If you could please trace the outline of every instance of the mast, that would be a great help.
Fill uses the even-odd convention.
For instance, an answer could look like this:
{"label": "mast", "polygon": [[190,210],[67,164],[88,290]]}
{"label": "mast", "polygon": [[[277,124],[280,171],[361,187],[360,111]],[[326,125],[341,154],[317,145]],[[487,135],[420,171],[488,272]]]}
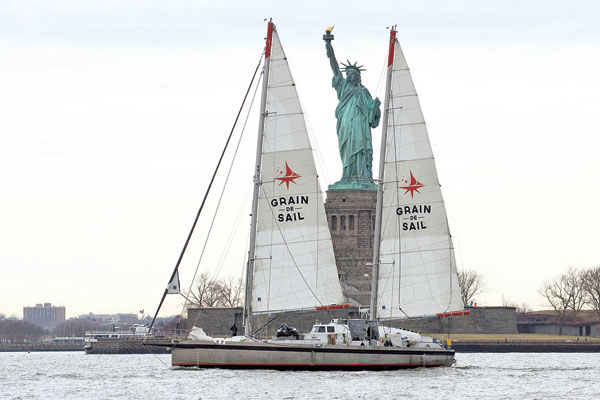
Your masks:
{"label": "mast", "polygon": [[393,65],[396,36],[396,27],[392,26],[390,33],[389,49],[384,106],[384,112],[382,122],[382,134],[380,154],[379,177],[377,193],[376,214],[376,220],[374,238],[373,264],[370,307],[370,316],[373,320],[377,319],[377,301],[379,274],[380,253],[381,233],[383,199],[384,177],[387,137],[389,108]]}
{"label": "mast", "polygon": [[253,332],[252,327],[251,315],[252,293],[254,269],[258,206],[258,200],[261,183],[261,165],[264,129],[265,124],[267,92],[269,74],[272,39],[274,24],[269,20],[266,42],[265,55],[265,59],[263,71],[263,82],[261,96],[259,124],[258,132],[253,194],[252,203],[250,236],[248,256],[246,285],[244,305],[245,331],[245,336],[251,336]]}

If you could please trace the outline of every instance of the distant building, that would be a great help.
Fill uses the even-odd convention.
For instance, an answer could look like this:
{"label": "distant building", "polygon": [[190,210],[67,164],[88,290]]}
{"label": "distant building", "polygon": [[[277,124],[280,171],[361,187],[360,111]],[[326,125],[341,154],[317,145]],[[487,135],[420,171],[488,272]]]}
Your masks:
{"label": "distant building", "polygon": [[562,330],[562,335],[588,337],[586,336],[596,337],[600,336],[600,320],[597,315],[591,310],[581,310],[576,317],[565,318],[561,321],[556,312],[551,310],[530,312],[520,315],[516,325],[519,333],[551,334],[558,335]]}
{"label": "distant building", "polygon": [[64,306],[54,306],[50,303],[46,303],[42,304],[38,304],[34,307],[23,307],[23,320],[39,326],[45,329],[50,329],[60,322],[65,321],[66,310]]}

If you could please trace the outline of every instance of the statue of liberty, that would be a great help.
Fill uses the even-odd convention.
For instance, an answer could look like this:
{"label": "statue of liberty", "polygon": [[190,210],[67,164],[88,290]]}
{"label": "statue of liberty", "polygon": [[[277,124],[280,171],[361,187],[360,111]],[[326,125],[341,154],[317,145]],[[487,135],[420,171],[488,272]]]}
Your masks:
{"label": "statue of liberty", "polygon": [[339,102],[336,108],[335,114],[337,121],[336,129],[338,137],[338,143],[340,155],[343,165],[343,171],[342,178],[335,184],[330,186],[330,189],[361,189],[376,190],[372,177],[372,170],[373,150],[370,129],[378,126],[381,115],[380,107],[381,101],[377,98],[373,99],[368,90],[361,83],[361,67],[354,63],[342,64],[346,77],[342,75],[331,44],[332,37],[330,27],[323,38],[326,43],[327,55],[329,59],[334,76],[331,84],[336,90]]}

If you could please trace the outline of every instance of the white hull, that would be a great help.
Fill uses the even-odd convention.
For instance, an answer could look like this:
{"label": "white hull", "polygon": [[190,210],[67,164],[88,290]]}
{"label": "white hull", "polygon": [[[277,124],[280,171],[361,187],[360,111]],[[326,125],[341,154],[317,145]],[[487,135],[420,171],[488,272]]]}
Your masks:
{"label": "white hull", "polygon": [[400,347],[336,345],[294,344],[288,341],[280,343],[252,342],[231,342],[217,343],[206,341],[187,340],[176,344],[172,351],[172,366],[177,367],[266,369],[328,370],[349,369],[367,370],[371,369],[380,370],[425,367],[450,366],[454,363],[454,351],[439,348]]}

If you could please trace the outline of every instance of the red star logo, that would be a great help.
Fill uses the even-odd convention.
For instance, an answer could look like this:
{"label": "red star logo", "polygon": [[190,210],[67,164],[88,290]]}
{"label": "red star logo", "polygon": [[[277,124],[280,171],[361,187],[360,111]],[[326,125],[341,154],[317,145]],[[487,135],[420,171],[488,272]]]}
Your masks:
{"label": "red star logo", "polygon": [[286,160],[285,170],[285,174],[283,174],[283,171],[278,171],[279,173],[283,175],[284,176],[279,178],[275,178],[275,179],[280,181],[279,185],[285,183],[288,190],[289,190],[289,186],[290,182],[296,184],[294,180],[301,177],[301,176],[291,170],[291,169],[288,165],[287,161]]}
{"label": "red star logo", "polygon": [[405,180],[403,181],[409,185],[403,187],[399,187],[399,188],[407,190],[403,193],[405,194],[409,192],[410,192],[411,196],[412,199],[414,195],[414,192],[420,193],[418,189],[422,188],[424,185],[415,179],[412,173],[412,171],[410,171],[410,183]]}

